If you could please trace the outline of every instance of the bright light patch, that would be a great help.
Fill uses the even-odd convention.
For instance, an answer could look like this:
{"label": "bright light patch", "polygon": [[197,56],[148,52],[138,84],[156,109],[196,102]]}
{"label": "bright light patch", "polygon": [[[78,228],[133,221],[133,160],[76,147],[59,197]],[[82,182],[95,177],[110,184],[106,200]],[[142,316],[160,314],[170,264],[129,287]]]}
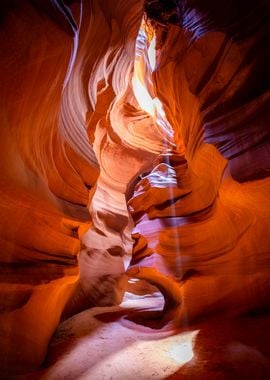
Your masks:
{"label": "bright light patch", "polygon": [[182,341],[177,341],[172,343],[170,348],[166,354],[167,357],[173,360],[176,364],[181,365],[183,365],[188,362],[192,359],[194,355],[193,348],[195,340],[196,337],[199,331],[200,330],[196,330],[196,331],[189,332],[181,335]]}
{"label": "bright light patch", "polygon": [[[155,106],[152,98],[149,93],[147,89],[140,80],[135,70],[135,74],[132,80],[133,91],[136,98],[141,108],[148,113],[153,117],[154,117],[155,111]],[[135,69],[136,67],[137,63],[135,63]]]}
{"label": "bright light patch", "polygon": [[151,71],[154,71],[156,64],[156,48],[155,50],[156,42],[156,37],[155,34],[151,41],[150,45],[148,49],[148,57],[151,69]]}
{"label": "bright light patch", "polygon": [[134,65],[134,72],[132,80],[132,86],[135,97],[141,109],[151,115],[154,121],[168,136],[173,137],[173,130],[166,117],[161,101],[156,97],[150,96],[153,91],[152,74],[156,66],[156,37],[153,30],[146,30],[145,22],[143,20],[136,40],[136,48],[135,55],[136,57]]}

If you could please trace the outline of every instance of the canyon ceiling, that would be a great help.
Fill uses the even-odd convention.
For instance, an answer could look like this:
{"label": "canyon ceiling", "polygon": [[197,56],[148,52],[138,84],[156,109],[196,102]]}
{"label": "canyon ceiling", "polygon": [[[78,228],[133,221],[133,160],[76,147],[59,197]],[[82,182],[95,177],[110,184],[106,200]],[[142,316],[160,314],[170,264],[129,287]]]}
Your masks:
{"label": "canyon ceiling", "polygon": [[143,280],[160,290],[165,300],[161,321],[179,326],[212,312],[240,313],[267,309],[270,305],[270,120],[269,63],[270,5],[268,0],[246,1],[181,0],[175,1],[99,0],[3,0],[0,5],[1,75],[0,200],[1,286],[0,294],[1,364],[5,370],[12,368],[22,371],[38,368],[44,360],[49,342],[60,321],[91,307],[120,304],[125,290],[131,291],[134,279]]}

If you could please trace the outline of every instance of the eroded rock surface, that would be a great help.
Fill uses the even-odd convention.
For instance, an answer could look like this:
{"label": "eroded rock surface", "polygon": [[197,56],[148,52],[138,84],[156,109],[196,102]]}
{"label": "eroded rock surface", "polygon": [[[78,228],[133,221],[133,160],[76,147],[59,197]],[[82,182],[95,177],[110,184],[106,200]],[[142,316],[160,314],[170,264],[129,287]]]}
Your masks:
{"label": "eroded rock surface", "polygon": [[213,311],[221,310],[234,313],[267,308],[269,291],[269,218],[269,147],[268,112],[265,107],[269,102],[269,90],[263,77],[270,50],[261,48],[269,32],[269,8],[265,2],[243,4],[242,10],[239,4],[227,4],[224,15],[219,14],[219,5],[209,2],[204,4],[200,2],[178,1],[174,14],[169,6],[156,13],[150,12],[152,8],[163,2],[147,2],[150,9],[148,13],[156,33],[157,62],[153,75],[155,92],[163,104],[167,118],[174,130],[176,151],[166,150],[154,164],[152,171],[136,185],[134,195],[128,203],[136,225],[133,231],[136,242],[131,263],[130,276],[145,279],[159,287],[165,298],[165,318],[174,318],[180,325]]}
{"label": "eroded rock surface", "polygon": [[[269,153],[269,1],[224,2],[179,0],[175,2],[123,0],[81,1],[6,0],[1,3],[1,82],[0,197],[1,287],[1,363],[6,371],[24,372],[38,367],[44,359],[49,341],[60,320],[96,305],[112,305],[120,302],[127,287],[127,276],[146,280],[160,289],[166,299],[162,319],[180,324],[191,322],[210,312],[240,312],[264,310],[269,307],[270,202]],[[131,255],[132,259],[126,277],[125,263]],[[142,19],[145,5],[146,17]]]}

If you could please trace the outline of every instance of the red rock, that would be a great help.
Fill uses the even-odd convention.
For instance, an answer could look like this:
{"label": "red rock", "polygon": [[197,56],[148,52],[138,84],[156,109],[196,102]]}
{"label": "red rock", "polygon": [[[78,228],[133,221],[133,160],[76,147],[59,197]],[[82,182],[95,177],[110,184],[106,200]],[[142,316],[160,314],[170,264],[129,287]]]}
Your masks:
{"label": "red rock", "polygon": [[[143,1],[128,0],[100,1],[5,1],[1,3],[0,110],[1,114],[0,145],[1,169],[0,173],[1,313],[1,362],[4,371],[25,372],[39,368],[44,360],[49,342],[60,321],[93,306],[111,306],[120,303],[126,289],[143,293],[154,287],[128,284],[128,277],[144,280],[159,288],[165,299],[164,309],[160,314],[165,322],[183,325],[187,320],[191,323],[210,313],[240,314],[269,308],[269,251],[270,247],[269,110],[269,5],[264,0],[239,2],[189,1],[163,4],[155,14],[152,7],[161,5],[159,1],[147,1],[149,19],[142,25]],[[132,259],[126,273],[126,262]]]}

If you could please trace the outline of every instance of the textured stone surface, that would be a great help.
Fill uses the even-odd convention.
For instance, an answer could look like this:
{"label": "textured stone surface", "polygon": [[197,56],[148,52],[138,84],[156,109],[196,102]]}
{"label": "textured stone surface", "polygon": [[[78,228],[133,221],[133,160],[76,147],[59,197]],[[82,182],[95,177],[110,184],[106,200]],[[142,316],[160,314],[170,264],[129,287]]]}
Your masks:
{"label": "textured stone surface", "polygon": [[0,210],[1,218],[0,236],[1,246],[1,289],[0,293],[1,309],[1,366],[18,369],[38,366],[43,360],[50,337],[59,322],[62,311],[78,278],[77,255],[80,249],[79,232],[91,220],[87,208],[89,190],[95,183],[98,173],[98,166],[87,137],[86,131],[81,128],[81,145],[80,149],[74,145],[72,136],[77,132],[67,120],[64,127],[70,131],[68,135],[59,119],[65,102],[64,84],[73,47],[74,32],[62,13],[49,2],[40,1],[34,2],[8,1],[1,3],[1,93],[0,97],[1,121],[1,136],[0,140],[1,168],[0,174],[1,192]]}
{"label": "textured stone surface", "polygon": [[233,320],[217,317],[208,319],[202,322],[186,326],[178,330],[173,330],[162,328],[152,328],[132,323],[125,318],[131,313],[130,309],[162,307],[159,296],[141,298],[134,300],[129,293],[120,307],[100,308],[95,308],[83,312],[69,319],[60,325],[51,343],[47,360],[49,368],[34,374],[30,378],[40,378],[48,380],[63,378],[70,380],[75,378],[84,379],[103,379],[124,380],[128,378],[144,380],[151,378],[158,379],[202,379],[226,380],[239,378],[244,379],[265,379],[269,377],[270,368],[269,361],[269,336],[264,333],[269,327],[269,318],[264,316],[248,317]]}
{"label": "textured stone surface", "polygon": [[[113,305],[120,302],[126,289],[142,293],[154,288],[144,282],[128,283],[128,278],[142,279],[160,289],[165,299],[165,309],[157,315],[160,324],[174,322],[178,327],[188,322],[192,323],[210,312],[238,314],[249,311],[260,311],[269,308],[270,192],[269,163],[269,3],[263,0],[254,1],[178,1],[155,13],[146,8],[150,19],[142,23],[143,1],[130,0],[80,1],[6,0],[1,3],[0,108],[1,116],[0,161],[0,244],[1,363],[5,371],[24,372],[38,367],[44,359],[50,339],[60,321],[89,307]],[[146,1],[151,9],[162,1]],[[131,255],[131,263],[125,276],[125,265]],[[145,319],[136,313],[135,319]]]}

